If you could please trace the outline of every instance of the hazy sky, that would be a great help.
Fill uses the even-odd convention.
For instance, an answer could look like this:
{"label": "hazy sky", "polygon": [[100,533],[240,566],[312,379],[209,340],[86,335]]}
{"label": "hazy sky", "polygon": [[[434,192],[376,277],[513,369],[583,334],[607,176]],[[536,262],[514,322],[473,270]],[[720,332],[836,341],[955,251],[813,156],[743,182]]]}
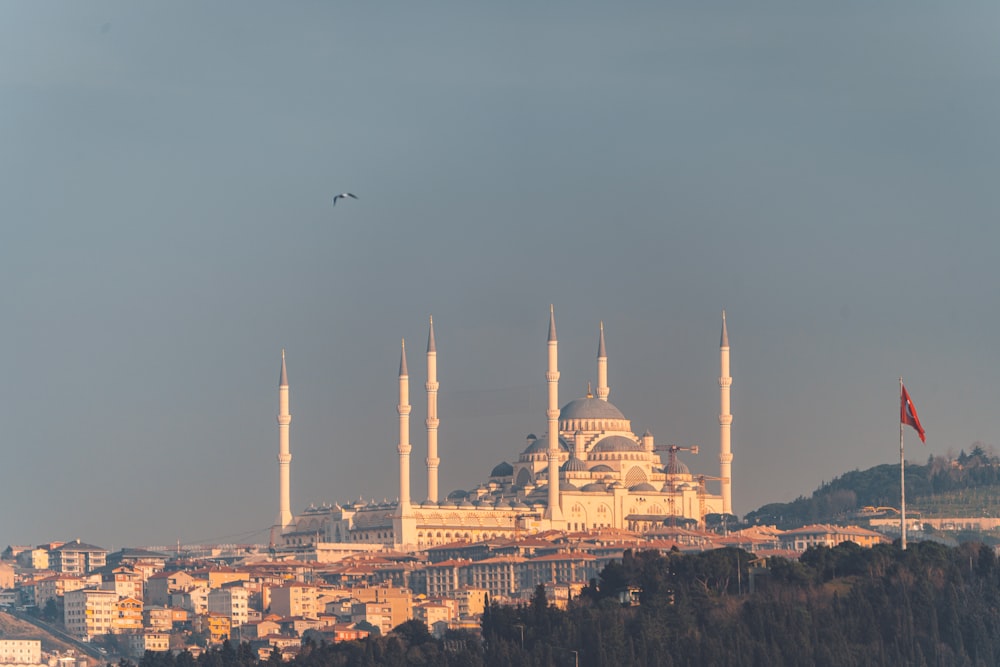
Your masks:
{"label": "hazy sky", "polygon": [[[733,494],[737,513],[805,494],[844,471],[898,461],[898,377],[903,376],[928,434],[926,447],[909,430],[906,453],[912,461],[997,441],[1000,207],[1000,5],[994,2],[851,1],[527,2],[6,2],[0,5],[0,265],[7,373],[0,400],[3,440],[0,546],[77,538],[105,546],[265,540],[277,513],[277,385],[283,347],[291,383],[292,511],[317,503],[398,496],[396,397],[400,338],[409,342],[413,498],[426,497],[424,361],[428,315],[434,316],[439,354],[441,491],[474,488],[501,460],[515,460],[528,434],[545,432],[545,344],[549,303],[556,304],[562,404],[580,396],[595,378],[598,323],[605,321],[612,402],[661,443],[700,444],[701,454],[682,456],[695,473],[718,474],[718,341],[721,309],[727,310],[732,348]],[[331,206],[343,190],[361,197]]]}

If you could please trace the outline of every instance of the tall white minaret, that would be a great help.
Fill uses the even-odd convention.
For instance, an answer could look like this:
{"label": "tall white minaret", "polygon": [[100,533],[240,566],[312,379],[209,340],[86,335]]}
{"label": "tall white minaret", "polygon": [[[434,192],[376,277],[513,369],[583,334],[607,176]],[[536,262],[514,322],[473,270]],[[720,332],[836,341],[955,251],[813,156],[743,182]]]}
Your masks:
{"label": "tall white minaret", "polygon": [[399,402],[397,406],[397,410],[399,417],[399,440],[397,450],[399,454],[399,506],[401,515],[405,514],[410,508],[409,456],[412,448],[409,439],[409,416],[411,409],[409,402],[409,379],[405,351],[405,339],[401,344],[401,354],[399,372]]}
{"label": "tall white minaret", "polygon": [[428,501],[435,503],[439,501],[438,484],[438,470],[440,462],[438,455],[438,431],[439,421],[437,411],[437,397],[439,385],[437,378],[436,347],[433,324],[433,320],[431,316],[430,321],[427,348],[427,381],[425,385],[427,393],[427,417],[425,421],[427,432],[427,438],[428,452],[426,461],[427,469],[427,477]]}
{"label": "tall white minaret", "polygon": [[282,532],[292,521],[292,514],[290,508],[290,463],[292,459],[289,444],[289,428],[291,420],[289,409],[289,388],[285,358],[285,352],[283,348],[282,353],[279,386],[279,400],[277,420],[278,426],[278,440],[279,450],[277,458],[279,466],[279,510],[276,526]]}
{"label": "tall white minaret", "polygon": [[608,385],[607,370],[607,362],[608,362],[606,350],[603,321],[600,324],[600,331],[598,355],[598,379],[597,396],[600,400],[607,401],[610,390]]}
{"label": "tall white minaret", "polygon": [[548,338],[548,369],[546,373],[546,378],[548,386],[548,407],[546,412],[548,423],[548,506],[543,517],[553,522],[560,522],[564,520],[560,505],[559,482],[559,429],[558,382],[560,375],[558,368],[558,355],[556,331],[554,317],[554,306],[550,304],[550,322]]}
{"label": "tall white minaret", "polygon": [[720,394],[720,413],[719,417],[720,431],[720,451],[719,455],[722,499],[723,503],[722,512],[728,514],[732,514],[732,488],[731,465],[733,457],[731,450],[731,426],[733,418],[730,409],[730,392],[732,381],[730,374],[730,349],[726,321],[725,310],[722,314],[722,327],[720,343],[720,365],[721,369],[719,378]]}

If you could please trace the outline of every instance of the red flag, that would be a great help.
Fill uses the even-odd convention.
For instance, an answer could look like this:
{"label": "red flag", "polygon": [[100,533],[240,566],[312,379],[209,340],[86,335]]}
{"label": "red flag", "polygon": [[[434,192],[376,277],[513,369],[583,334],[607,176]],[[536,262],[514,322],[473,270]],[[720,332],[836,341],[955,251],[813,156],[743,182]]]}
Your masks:
{"label": "red flag", "polygon": [[921,425],[916,411],[911,399],[905,386],[901,385],[901,416],[900,414],[901,423],[909,425],[917,431],[921,441],[925,443],[925,431]]}

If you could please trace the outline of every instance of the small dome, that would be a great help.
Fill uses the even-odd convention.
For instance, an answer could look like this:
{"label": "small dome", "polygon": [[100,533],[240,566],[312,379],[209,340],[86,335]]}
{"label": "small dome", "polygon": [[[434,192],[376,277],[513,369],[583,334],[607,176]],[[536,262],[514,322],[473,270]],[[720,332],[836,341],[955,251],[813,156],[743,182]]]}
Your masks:
{"label": "small dome", "polygon": [[626,419],[619,409],[609,402],[598,398],[581,398],[570,402],[563,407],[560,414],[560,420],[584,419],[603,419],[622,420]]}
{"label": "small dome", "polygon": [[[548,450],[548,441],[546,437],[545,439],[537,439],[531,442],[527,448],[521,454],[531,454],[546,453]],[[561,437],[557,441],[560,451],[571,451],[569,446]]]}
{"label": "small dome", "polygon": [[583,472],[587,471],[587,466],[583,461],[572,455],[560,468],[562,471],[569,472]]}
{"label": "small dome", "polygon": [[648,483],[644,482],[635,485],[629,488],[629,492],[656,492],[656,488]]}
{"label": "small dome", "polygon": [[513,466],[509,463],[504,461],[494,467],[490,474],[490,477],[504,477],[513,476]]}
{"label": "small dome", "polygon": [[632,440],[623,436],[607,436],[595,444],[591,451],[597,453],[624,452],[639,452],[644,451],[640,445]]}
{"label": "small dome", "polygon": [[676,458],[665,467],[664,472],[668,474],[679,475],[683,475],[690,474],[688,466]]}
{"label": "small dome", "polygon": [[559,485],[560,491],[578,491],[579,489],[575,485],[568,481],[562,480]]}
{"label": "small dome", "polygon": [[471,501],[470,502],[468,498],[466,498],[458,504],[459,507],[466,508],[470,508],[474,507],[474,506]]}
{"label": "small dome", "polygon": [[447,499],[449,501],[461,500],[467,497],[468,493],[463,490],[454,490],[448,494]]}
{"label": "small dome", "polygon": [[615,471],[611,467],[605,464],[599,464],[589,469],[591,473],[612,473]]}
{"label": "small dome", "polygon": [[593,482],[583,486],[580,490],[587,493],[605,493],[607,489],[604,484],[597,482]]}

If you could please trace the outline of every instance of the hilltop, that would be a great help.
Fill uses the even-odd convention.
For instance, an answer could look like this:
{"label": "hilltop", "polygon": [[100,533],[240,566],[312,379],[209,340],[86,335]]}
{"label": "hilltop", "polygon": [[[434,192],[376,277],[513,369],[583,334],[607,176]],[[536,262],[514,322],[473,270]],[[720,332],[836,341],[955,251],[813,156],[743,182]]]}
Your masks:
{"label": "hilltop", "polygon": [[[968,455],[963,451],[956,457],[931,456],[924,465],[907,462],[906,466],[907,514],[923,518],[944,517],[1000,517],[1000,458],[977,442]],[[745,519],[754,524],[772,524],[784,530],[813,523],[837,523],[856,522],[875,516],[898,516],[900,501],[900,473],[898,464],[883,464],[861,471],[851,471],[824,483],[808,497],[801,496],[792,502],[767,504],[747,514]]]}

